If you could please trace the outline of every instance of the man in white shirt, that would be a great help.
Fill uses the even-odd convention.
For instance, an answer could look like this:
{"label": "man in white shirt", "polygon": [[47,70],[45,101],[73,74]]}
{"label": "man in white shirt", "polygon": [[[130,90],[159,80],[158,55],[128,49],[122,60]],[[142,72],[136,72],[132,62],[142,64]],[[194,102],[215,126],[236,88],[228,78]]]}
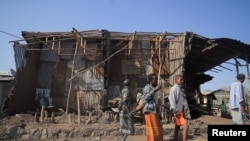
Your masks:
{"label": "man in white shirt", "polygon": [[233,124],[240,125],[245,124],[246,120],[245,104],[244,95],[244,88],[242,84],[243,83],[245,79],[245,75],[241,73],[240,73],[236,76],[237,80],[231,84],[230,95],[229,108],[231,109],[231,113]]}

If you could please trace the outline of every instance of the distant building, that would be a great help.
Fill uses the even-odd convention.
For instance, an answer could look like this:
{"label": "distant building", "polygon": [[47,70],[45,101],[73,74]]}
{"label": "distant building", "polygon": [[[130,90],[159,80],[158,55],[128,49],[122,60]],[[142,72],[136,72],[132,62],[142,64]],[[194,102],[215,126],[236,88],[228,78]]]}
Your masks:
{"label": "distant building", "polygon": [[230,91],[227,89],[216,89],[218,90],[210,91],[206,91],[202,93],[204,102],[204,104],[206,104],[208,100],[209,99],[213,100],[212,103],[213,107],[217,107],[222,103],[222,99],[224,101],[228,108],[229,98]]}
{"label": "distant building", "polygon": [[11,93],[11,90],[14,85],[14,81],[15,77],[6,72],[0,72],[0,115],[2,114],[5,107],[6,102],[5,104],[5,102],[8,98]]}
{"label": "distant building", "polygon": [[223,100],[227,106],[228,107],[229,100],[230,90],[228,89],[219,89],[214,91],[213,92],[217,100],[215,101],[214,102],[215,105],[217,106],[221,104]]}
{"label": "distant building", "polygon": [[214,94],[213,91],[206,91],[202,93],[202,100],[204,104],[204,106],[206,106],[209,111],[210,109],[211,111],[212,107],[216,106],[214,105],[214,101],[216,100],[216,98]]}

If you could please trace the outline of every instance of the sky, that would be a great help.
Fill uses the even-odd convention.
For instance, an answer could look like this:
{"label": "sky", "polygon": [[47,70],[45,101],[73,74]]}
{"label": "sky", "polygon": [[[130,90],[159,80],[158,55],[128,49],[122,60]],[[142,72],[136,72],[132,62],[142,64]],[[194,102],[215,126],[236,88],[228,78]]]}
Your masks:
{"label": "sky", "polygon": [[[0,72],[10,72],[10,68],[15,70],[15,65],[13,47],[13,43],[9,41],[20,40],[22,31],[47,32],[71,32],[73,27],[79,31],[99,29],[99,30],[106,29],[110,31],[127,32],[173,32],[177,33],[189,31],[209,38],[228,38],[235,39],[250,45],[250,0],[70,0],[0,0]],[[204,73],[214,77],[214,79],[202,85],[201,90],[216,90],[222,88],[229,87],[232,82],[236,80],[236,71],[235,66],[224,62],[222,66],[232,69],[232,71],[217,67],[223,71],[216,72],[210,71]],[[246,66],[240,67],[240,71],[248,77]],[[248,88],[248,80],[243,84]],[[234,63],[232,59],[228,61]],[[245,64],[244,60],[242,63]]]}

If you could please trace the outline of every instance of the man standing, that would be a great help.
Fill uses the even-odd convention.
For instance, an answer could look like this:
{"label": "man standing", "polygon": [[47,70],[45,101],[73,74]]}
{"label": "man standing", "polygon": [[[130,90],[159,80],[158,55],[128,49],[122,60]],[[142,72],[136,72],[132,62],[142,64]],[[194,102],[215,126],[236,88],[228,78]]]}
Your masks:
{"label": "man standing", "polygon": [[143,89],[143,94],[141,97],[141,99],[137,106],[135,110],[131,112],[131,114],[135,112],[135,111],[139,111],[142,107],[142,110],[144,115],[146,126],[146,135],[147,141],[163,141],[163,129],[158,112],[158,102],[156,92],[160,90],[161,88],[161,86],[156,82],[158,81],[157,76],[156,74],[150,74],[148,77],[148,83]]}
{"label": "man standing", "polygon": [[129,79],[125,79],[124,82],[124,86],[121,92],[121,100],[119,104],[119,106],[120,114],[119,112],[120,132],[122,133],[123,137],[122,141],[125,141],[128,135],[133,135],[134,133],[134,129],[133,120],[131,116],[129,114],[130,111],[133,110],[132,100],[132,96],[129,89],[130,83]]}
{"label": "man standing", "polygon": [[244,93],[244,88],[242,83],[243,83],[245,79],[245,75],[241,73],[240,73],[236,76],[237,80],[231,84],[230,95],[229,108],[230,106],[231,112],[231,113],[233,124],[240,125],[245,124],[246,120],[245,106]]}
{"label": "man standing", "polygon": [[182,137],[183,141],[186,141],[187,139],[187,135],[188,125],[187,121],[184,116],[184,98],[185,100],[183,89],[182,87],[183,83],[183,76],[181,75],[176,75],[175,78],[175,83],[173,87],[171,87],[170,92],[169,98],[170,106],[170,110],[171,110],[174,117],[175,125],[174,140],[177,141],[178,139],[178,135],[180,128],[180,126],[183,126],[183,135]]}

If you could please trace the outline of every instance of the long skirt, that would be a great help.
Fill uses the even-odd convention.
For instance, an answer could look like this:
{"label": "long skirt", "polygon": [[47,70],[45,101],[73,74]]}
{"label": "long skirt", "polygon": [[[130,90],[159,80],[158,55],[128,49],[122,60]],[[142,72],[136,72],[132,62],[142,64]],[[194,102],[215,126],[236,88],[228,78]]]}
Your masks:
{"label": "long skirt", "polygon": [[146,130],[146,135],[147,141],[163,141],[163,128],[161,122],[160,124],[160,119],[158,114],[152,113],[145,113]]}
{"label": "long skirt", "polygon": [[127,112],[125,112],[121,111],[119,115],[120,131],[123,135],[124,134],[133,135],[134,133],[134,126],[132,117],[129,116]]}

